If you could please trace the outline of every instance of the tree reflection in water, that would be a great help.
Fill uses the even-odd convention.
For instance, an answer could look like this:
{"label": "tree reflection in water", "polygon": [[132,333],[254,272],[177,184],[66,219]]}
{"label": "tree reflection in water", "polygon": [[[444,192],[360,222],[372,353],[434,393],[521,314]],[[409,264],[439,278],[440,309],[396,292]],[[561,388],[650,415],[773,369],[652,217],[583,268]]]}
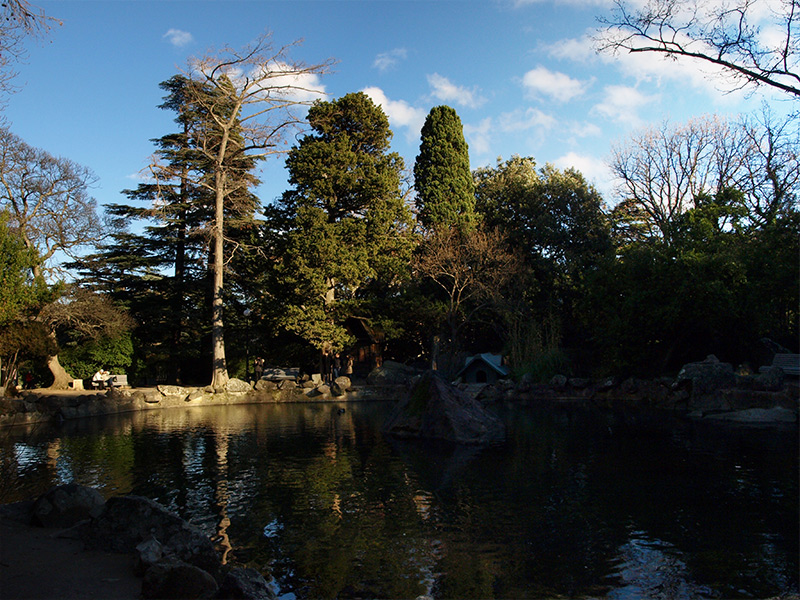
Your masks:
{"label": "tree reflection in water", "polygon": [[502,409],[509,433],[506,443],[483,449],[435,443],[385,441],[379,430],[389,406],[383,403],[350,404],[342,415],[333,404],[267,405],[167,410],[67,423],[61,428],[16,429],[0,441],[6,502],[37,494],[53,484],[73,481],[101,488],[107,496],[130,492],[154,498],[207,531],[229,563],[251,566],[275,576],[275,590],[287,598],[412,597],[425,593],[438,597],[672,597],[767,596],[798,589],[797,428],[767,431],[705,426],[635,413],[603,413],[570,407]]}

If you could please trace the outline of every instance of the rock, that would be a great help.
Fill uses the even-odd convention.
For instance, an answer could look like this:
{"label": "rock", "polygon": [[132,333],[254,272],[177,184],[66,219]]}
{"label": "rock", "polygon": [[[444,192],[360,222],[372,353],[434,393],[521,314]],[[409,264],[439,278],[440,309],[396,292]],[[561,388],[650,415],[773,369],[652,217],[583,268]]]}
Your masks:
{"label": "rock", "polygon": [[180,386],[172,385],[157,385],[156,388],[162,395],[167,396],[175,396],[185,398],[188,393],[186,389]]}
{"label": "rock", "polygon": [[234,568],[226,574],[217,594],[216,598],[220,599],[243,600],[274,600],[275,596],[270,589],[267,581],[257,570],[250,568]]}
{"label": "rock", "polygon": [[105,502],[103,496],[95,489],[71,483],[52,488],[36,500],[33,506],[31,522],[35,525],[51,528],[65,528],[70,527],[80,522],[97,516],[102,512]]}
{"label": "rock", "polygon": [[263,379],[258,380],[255,385],[255,390],[260,391],[271,391],[277,389],[277,385],[272,381],[270,381]]}
{"label": "rock", "polygon": [[438,373],[429,370],[420,379],[398,403],[384,424],[384,432],[390,435],[405,438],[418,438],[447,440],[460,443],[481,444],[502,441],[505,437],[505,427],[499,419],[484,408],[482,404],[443,379]]}
{"label": "rock", "polygon": [[568,383],[568,379],[566,376],[560,374],[554,375],[549,384],[554,388],[558,389],[562,389],[566,387]]}
{"label": "rock", "polygon": [[156,564],[149,568],[144,575],[142,586],[142,597],[146,599],[198,599],[211,598],[217,593],[218,587],[214,578],[207,572],[198,567],[176,559],[167,559]]}
{"label": "rock", "polygon": [[795,423],[798,419],[798,415],[796,411],[781,407],[775,407],[773,408],[752,408],[741,410],[722,413],[717,413],[704,417],[707,419],[712,419],[755,424],[758,423]]}
{"label": "rock", "polygon": [[302,387],[304,389],[308,390],[316,388],[319,383],[315,383],[313,380],[309,379],[309,380],[303,382]]}
{"label": "rock", "polygon": [[330,395],[331,391],[330,387],[326,384],[322,384],[311,390],[308,395],[313,396],[321,396]]}
{"label": "rock", "polygon": [[231,378],[225,385],[225,391],[231,393],[245,393],[251,391],[252,387],[249,383],[239,379]]}
{"label": "rock", "polygon": [[345,376],[341,376],[336,378],[333,382],[330,387],[332,393],[336,396],[344,396],[351,386],[351,380]]}
{"label": "rock", "polygon": [[158,391],[154,390],[138,390],[133,393],[133,398],[138,401],[150,404],[155,404],[161,402],[163,396]]}
{"label": "rock", "polygon": [[310,380],[314,385],[314,387],[315,387],[322,384],[323,383],[323,379],[322,374],[318,373],[314,373],[313,375],[312,373]]}
{"label": "rock", "polygon": [[772,366],[765,369],[757,375],[754,376],[754,380],[755,388],[758,389],[768,391],[778,391],[783,389],[785,381],[785,373],[783,369],[775,366]]}
{"label": "rock", "polygon": [[288,379],[286,380],[282,380],[277,383],[277,390],[292,390],[297,388],[297,383],[293,380]]}
{"label": "rock", "polygon": [[367,375],[367,383],[370,385],[407,385],[414,376],[418,374],[417,370],[413,368],[397,362],[386,360],[382,366],[376,368]]}
{"label": "rock", "polygon": [[135,549],[136,569],[137,574],[142,575],[152,566],[160,561],[164,556],[164,551],[163,546],[158,540],[151,536],[137,545]]}
{"label": "rock", "polygon": [[197,400],[204,398],[207,394],[203,391],[199,390],[193,390],[185,397],[184,401],[189,402]]}
{"label": "rock", "polygon": [[147,498],[133,495],[110,498],[101,513],[82,529],[82,537],[88,548],[125,553],[134,553],[140,543],[153,537],[161,543],[165,553],[187,562],[215,575],[219,569],[219,559],[211,541],[201,530],[185,521],[158,503]]}
{"label": "rock", "polygon": [[710,355],[703,361],[684,365],[678,375],[676,382],[678,388],[688,383],[690,388],[689,410],[726,410],[730,407],[720,392],[735,387],[736,379],[734,370],[731,364],[720,362],[714,355]]}

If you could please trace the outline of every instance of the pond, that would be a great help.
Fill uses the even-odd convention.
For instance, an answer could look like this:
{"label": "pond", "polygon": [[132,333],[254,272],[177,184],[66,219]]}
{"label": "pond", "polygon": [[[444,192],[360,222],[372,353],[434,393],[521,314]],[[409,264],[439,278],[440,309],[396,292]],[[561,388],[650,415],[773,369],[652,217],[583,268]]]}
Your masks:
{"label": "pond", "polygon": [[0,501],[10,502],[35,496],[52,485],[74,481],[99,488],[106,496],[133,493],[155,499],[209,533],[227,562],[246,565],[274,575],[274,587],[280,598],[413,598],[424,593],[436,598],[734,598],[765,597],[798,590],[798,427],[758,428],[692,422],[661,414],[598,410],[574,406],[518,406],[497,408],[509,428],[507,442],[484,449],[418,442],[389,442],[379,431],[391,403],[367,403],[254,405],[161,410],[0,432],[3,486]]}

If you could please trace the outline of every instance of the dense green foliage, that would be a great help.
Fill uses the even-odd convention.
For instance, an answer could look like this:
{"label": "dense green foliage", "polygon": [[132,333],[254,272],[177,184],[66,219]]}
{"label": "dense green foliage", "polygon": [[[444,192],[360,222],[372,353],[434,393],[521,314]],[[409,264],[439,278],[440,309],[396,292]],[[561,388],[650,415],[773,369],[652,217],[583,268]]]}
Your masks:
{"label": "dense green foliage", "polygon": [[422,128],[420,151],[414,167],[415,187],[417,194],[418,219],[423,226],[430,229],[442,226],[468,231],[476,225],[474,186],[470,169],[468,147],[463,135],[462,123],[453,108],[446,106],[438,106],[431,109]]}
{"label": "dense green foliage", "polygon": [[33,269],[40,261],[35,248],[27,247],[21,236],[13,229],[9,227],[7,214],[3,211],[0,215],[0,327],[5,327],[26,313],[29,309],[37,307],[49,298],[49,290],[42,278],[32,276]]}
{"label": "dense green foliage", "polygon": [[91,377],[96,371],[102,367],[114,374],[125,373],[132,363],[133,347],[133,341],[129,332],[113,337],[104,336],[94,340],[90,340],[83,344],[70,348],[64,349],[60,354],[60,360],[63,366],[73,375],[77,378],[86,379]]}
{"label": "dense green foliage", "polygon": [[388,152],[391,133],[386,115],[364,93],[354,93],[330,102],[316,102],[308,112],[308,121],[312,130],[290,152],[286,163],[293,189],[284,194],[278,206],[270,212],[270,227],[283,233],[277,242],[278,270],[285,301],[281,324],[317,349],[327,345],[342,350],[351,340],[343,322],[350,316],[363,316],[370,302],[389,296],[407,276],[412,242],[410,213],[404,202],[400,188],[403,161],[398,154]]}

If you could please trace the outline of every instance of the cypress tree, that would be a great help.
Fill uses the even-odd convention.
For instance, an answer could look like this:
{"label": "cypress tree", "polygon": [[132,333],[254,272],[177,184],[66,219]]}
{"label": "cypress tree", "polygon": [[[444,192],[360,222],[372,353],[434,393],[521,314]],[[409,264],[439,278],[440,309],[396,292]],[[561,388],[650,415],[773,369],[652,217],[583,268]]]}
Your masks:
{"label": "cypress tree", "polygon": [[431,109],[422,128],[420,151],[415,163],[414,172],[419,222],[427,229],[434,229],[438,227],[455,227],[463,232],[471,231],[476,223],[474,185],[469,162],[468,146],[464,138],[461,121],[454,109],[447,106],[438,106]]}

